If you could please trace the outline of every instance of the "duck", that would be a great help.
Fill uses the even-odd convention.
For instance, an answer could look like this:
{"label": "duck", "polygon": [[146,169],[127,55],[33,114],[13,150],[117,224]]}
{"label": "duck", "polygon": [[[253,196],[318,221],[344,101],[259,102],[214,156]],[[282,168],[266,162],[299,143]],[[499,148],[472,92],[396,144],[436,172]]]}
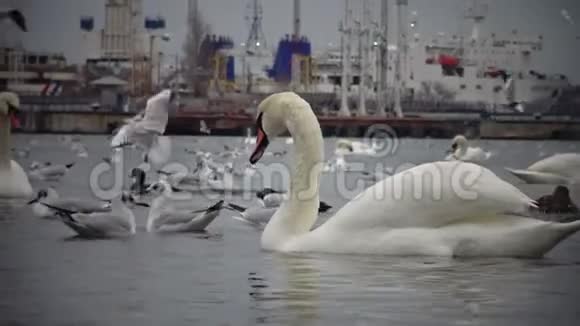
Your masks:
{"label": "duck", "polygon": [[537,200],[539,208],[539,210],[544,212],[548,214],[566,214],[570,213],[577,214],[579,211],[576,205],[572,201],[570,197],[569,189],[565,186],[559,185],[554,190],[552,194],[543,196]]}
{"label": "duck", "polygon": [[162,179],[150,186],[151,190],[160,194],[152,201],[148,215],[146,227],[148,232],[204,232],[209,225],[218,217],[224,205],[224,201],[220,200],[215,204],[203,209],[196,207],[191,203],[192,195],[186,192],[185,193],[177,191],[167,181]]}
{"label": "duck", "polygon": [[[288,253],[299,252],[319,252],[341,254],[367,254],[409,256],[488,257],[542,257],[560,242],[580,229],[580,222],[558,223],[531,218],[525,214],[537,205],[532,199],[485,167],[473,163],[458,161],[446,161],[421,164],[388,177],[363,191],[318,227],[313,228],[318,215],[320,179],[324,160],[323,141],[320,125],[309,103],[293,92],[283,92],[270,95],[259,104],[256,119],[257,141],[249,159],[251,164],[256,164],[266,150],[271,139],[287,131],[294,138],[295,152],[288,197],[276,211],[262,232],[260,243],[263,250]],[[423,184],[430,179],[432,187]]]}
{"label": "duck", "polygon": [[47,204],[70,211],[81,213],[106,212],[111,211],[111,202],[109,201],[104,202],[100,201],[88,200],[76,198],[61,198],[58,193],[54,188],[48,187],[50,188],[39,190],[35,199],[28,202],[28,205],[32,205],[32,211],[35,216],[46,219],[54,219],[58,218],[58,212],[43,204]]}
{"label": "duck", "polygon": [[27,175],[18,162],[12,160],[11,141],[11,130],[13,123],[17,121],[14,115],[20,108],[20,103],[19,98],[15,93],[9,92],[0,92],[0,198],[5,199],[16,199],[29,198],[33,196],[33,191]]}
{"label": "duck", "polygon": [[466,137],[462,135],[456,135],[452,141],[451,147],[447,153],[449,154],[446,158],[446,160],[457,160],[466,162],[477,163],[482,163],[488,160],[492,156],[490,152],[485,151],[479,147],[470,147],[468,141]]}
{"label": "duck", "polygon": [[64,224],[75,232],[79,238],[92,239],[98,239],[124,237],[133,236],[136,232],[135,216],[130,208],[134,206],[140,206],[149,207],[149,204],[136,202],[134,198],[127,192],[123,191],[119,197],[112,200],[111,206],[111,210],[107,212],[102,212],[84,213],[55,206],[45,203],[41,203],[50,209],[55,211],[57,215]]}
{"label": "duck", "polygon": [[545,184],[566,185],[578,183],[580,180],[580,154],[574,153],[562,153],[560,154],[556,154],[541,160],[531,165],[526,169],[516,169],[506,168],[510,173],[529,184]]}

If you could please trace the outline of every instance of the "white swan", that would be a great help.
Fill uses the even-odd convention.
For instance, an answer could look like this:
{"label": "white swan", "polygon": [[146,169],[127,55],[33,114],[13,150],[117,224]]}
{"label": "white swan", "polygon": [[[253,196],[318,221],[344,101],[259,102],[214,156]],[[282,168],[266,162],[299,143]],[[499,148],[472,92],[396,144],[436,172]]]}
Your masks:
{"label": "white swan", "polygon": [[207,208],[201,210],[191,204],[191,194],[187,193],[174,193],[170,184],[166,180],[162,180],[157,183],[151,185],[152,190],[161,193],[158,197],[153,200],[148,216],[146,228],[148,232],[203,232],[211,222],[215,220],[223,207],[223,200]]}
{"label": "white swan", "polygon": [[580,182],[580,154],[572,153],[566,153],[562,154],[557,154],[539,161],[533,164],[524,170],[519,170],[506,168],[509,172],[526,182],[532,184],[572,184]]}
{"label": "white swan", "polygon": [[490,152],[487,152],[482,149],[478,147],[469,147],[469,143],[465,136],[461,135],[454,136],[452,143],[451,148],[448,152],[449,154],[445,160],[455,160],[467,162],[477,163],[481,163],[488,160],[492,156]]}
{"label": "white swan", "polygon": [[164,90],[148,99],[145,111],[126,121],[124,125],[120,128],[111,141],[111,148],[115,150],[128,146],[136,146],[144,152],[144,161],[147,162],[151,161],[154,165],[160,166],[166,163],[169,159],[171,152],[171,144],[168,137],[160,137],[164,134],[168,121],[169,107],[173,100],[174,93],[169,90]]}
{"label": "white swan", "polygon": [[63,223],[77,233],[78,237],[90,239],[103,238],[124,237],[132,235],[136,233],[136,225],[134,215],[128,205],[148,206],[147,204],[141,203],[135,203],[134,199],[130,194],[123,192],[121,197],[113,200],[111,206],[111,211],[107,212],[98,212],[85,214],[44,203],[47,207],[57,212]]}
{"label": "white swan", "polygon": [[8,92],[0,92],[0,198],[29,198],[33,195],[33,191],[27,176],[25,172],[19,164],[11,159],[11,124],[12,114],[21,107],[19,99],[16,94]]}
{"label": "white swan", "polygon": [[99,201],[74,198],[61,198],[54,188],[49,188],[38,191],[36,198],[27,203],[32,206],[32,211],[34,215],[41,218],[52,219],[58,217],[58,211],[51,209],[47,206],[45,204],[67,210],[82,213],[107,212],[111,210],[111,203]]}
{"label": "white swan", "polygon": [[[323,140],[319,124],[309,104],[294,93],[286,92],[268,96],[259,106],[257,121],[257,145],[250,158],[250,163],[255,164],[265,151],[270,139],[286,131],[290,132],[295,142],[296,159],[290,184],[289,197],[276,212],[267,225],[261,237],[262,249],[286,252],[312,251],[317,252],[398,255],[483,256],[539,257],[543,255],[562,240],[580,229],[580,221],[564,224],[537,220],[506,212],[523,212],[536,203],[516,188],[500,179],[489,170],[475,164],[460,162],[440,162],[420,165],[388,178],[369,188],[343,207],[325,223],[311,231],[317,217],[320,173],[323,160]],[[422,185],[425,180],[431,180],[432,187]]]}

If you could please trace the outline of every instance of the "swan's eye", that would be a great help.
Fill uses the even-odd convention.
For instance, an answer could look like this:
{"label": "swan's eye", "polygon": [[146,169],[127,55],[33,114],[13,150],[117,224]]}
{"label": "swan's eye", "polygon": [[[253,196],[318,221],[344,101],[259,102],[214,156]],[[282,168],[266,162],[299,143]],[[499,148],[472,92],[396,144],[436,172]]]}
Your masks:
{"label": "swan's eye", "polygon": [[454,151],[457,147],[458,146],[457,143],[453,143],[451,147]]}

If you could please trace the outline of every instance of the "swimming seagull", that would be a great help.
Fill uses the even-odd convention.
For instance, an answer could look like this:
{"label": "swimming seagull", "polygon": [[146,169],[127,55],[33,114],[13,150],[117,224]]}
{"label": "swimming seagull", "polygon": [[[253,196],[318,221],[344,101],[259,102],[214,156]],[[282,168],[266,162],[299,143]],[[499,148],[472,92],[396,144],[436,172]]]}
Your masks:
{"label": "swimming seagull", "polygon": [[56,182],[66,175],[75,164],[75,162],[68,164],[58,164],[54,165],[47,161],[44,166],[40,166],[36,161],[31,166],[28,174],[31,180],[40,181],[51,181]]}
{"label": "swimming seagull", "polygon": [[27,27],[26,20],[22,12],[17,9],[11,9],[7,10],[0,10],[0,21],[6,20],[10,20],[19,27],[19,29],[23,31],[23,32],[27,32]]}
{"label": "swimming seagull", "polygon": [[48,219],[58,218],[58,211],[52,209],[45,205],[46,204],[70,211],[82,213],[107,212],[111,210],[111,201],[106,202],[80,199],[76,198],[61,198],[54,188],[50,188],[39,190],[36,198],[27,203],[32,206],[32,210],[35,216]]}
{"label": "swimming seagull", "polygon": [[215,220],[223,207],[224,201],[220,200],[216,204],[204,209],[189,211],[176,211],[164,210],[159,212],[153,211],[148,216],[147,228],[148,232],[203,232],[211,222]]}
{"label": "swimming seagull", "polygon": [[277,207],[281,205],[286,196],[285,192],[275,190],[271,188],[266,187],[261,190],[256,192],[256,196],[260,201],[263,207],[269,208],[273,207]]}
{"label": "swimming seagull", "polygon": [[63,223],[77,233],[79,237],[83,238],[92,239],[120,237],[125,237],[136,233],[135,217],[128,205],[149,206],[144,203],[136,203],[130,194],[123,192],[120,198],[115,198],[112,202],[110,212],[98,212],[86,214],[43,203],[47,207],[56,211],[59,217]]}
{"label": "swimming seagull", "polygon": [[161,180],[150,186],[151,190],[162,193],[158,197],[153,200],[148,216],[147,227],[147,232],[202,232],[219,214],[225,201],[221,200],[208,208],[200,209],[192,205],[190,193],[175,193],[175,190],[168,184],[166,180]]}
{"label": "swimming seagull", "polygon": [[169,107],[172,103],[174,98],[174,93],[170,90],[164,90],[148,99],[144,112],[138,114],[134,117],[125,121],[125,123],[116,133],[111,142],[111,148],[117,151],[123,147],[134,146],[144,151],[144,160],[147,164],[151,158],[153,164],[160,165],[166,163],[169,158],[171,151],[170,139],[166,137],[161,137],[165,132],[167,124],[169,111]]}
{"label": "swimming seagull", "polygon": [[[231,203],[229,203],[226,208],[238,213],[239,215],[233,217],[239,220],[250,224],[257,227],[262,227],[266,225],[270,220],[279,207],[251,207],[247,208],[242,206]],[[320,200],[318,211],[319,214],[325,213],[333,207]]]}

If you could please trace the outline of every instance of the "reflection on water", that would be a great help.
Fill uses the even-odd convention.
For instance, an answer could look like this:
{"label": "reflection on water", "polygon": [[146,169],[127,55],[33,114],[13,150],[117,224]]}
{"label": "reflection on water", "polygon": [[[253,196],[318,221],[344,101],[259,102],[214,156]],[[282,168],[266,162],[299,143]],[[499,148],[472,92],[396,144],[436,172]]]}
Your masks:
{"label": "reflection on water", "polygon": [[[91,241],[71,239],[72,232],[57,221],[37,220],[23,203],[12,205],[2,203],[0,210],[0,325],[193,325],[546,325],[577,325],[578,303],[580,299],[580,236],[576,235],[559,246],[542,260],[414,258],[305,254],[286,255],[260,251],[259,232],[230,218],[231,213],[225,212],[202,234],[146,234],[147,209],[135,210],[138,232],[132,239]],[[552,187],[540,185],[523,185],[503,171],[503,167],[525,167],[538,158],[537,142],[500,142],[486,141],[479,144],[495,152],[509,151],[511,155],[497,155],[491,163],[491,169],[533,197],[552,192]],[[99,158],[108,154],[104,137],[81,137],[90,152],[90,160],[81,160],[57,188],[60,194],[90,197],[89,172]],[[448,141],[438,140],[402,140],[396,155],[373,161],[396,167],[409,162],[416,164],[433,160],[449,146]],[[30,160],[61,162],[70,158],[52,136],[43,137],[43,152],[31,152]],[[334,207],[340,207],[347,200],[338,195],[329,174],[322,179],[321,197]],[[196,149],[218,151],[226,144],[231,146],[240,139],[197,137]],[[174,143],[175,157],[180,161],[190,160],[182,148],[193,146],[192,137],[179,137]],[[577,143],[546,142],[541,148],[544,155],[568,150]],[[195,197],[196,204],[207,207],[207,198]],[[578,203],[580,193],[573,187],[572,198]],[[16,136],[18,142],[27,143],[30,136]],[[272,142],[273,150],[283,148],[284,143]],[[331,149],[333,140],[327,140],[327,156]],[[234,201],[247,205],[240,197]]]}

